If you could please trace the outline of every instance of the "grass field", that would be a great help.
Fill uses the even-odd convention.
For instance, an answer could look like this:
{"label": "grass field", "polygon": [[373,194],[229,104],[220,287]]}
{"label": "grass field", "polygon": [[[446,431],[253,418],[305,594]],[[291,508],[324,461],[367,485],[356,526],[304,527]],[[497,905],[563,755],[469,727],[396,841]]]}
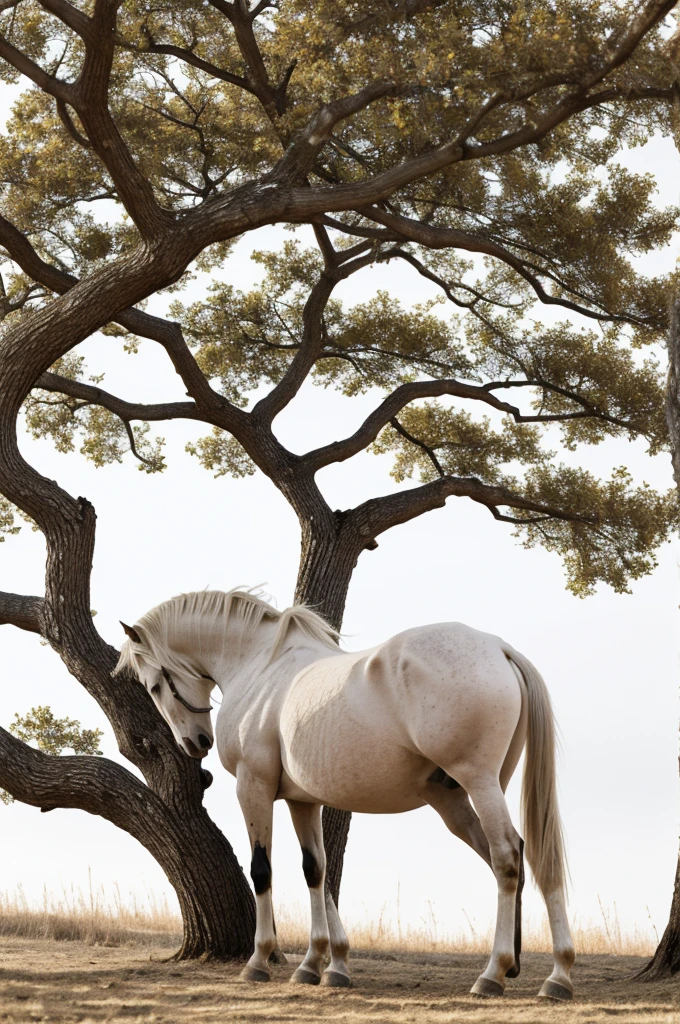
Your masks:
{"label": "grass field", "polygon": [[[64,941],[69,940],[111,947],[126,945],[149,945],[171,947],[180,944],[181,920],[167,903],[151,903],[143,906],[133,900],[125,902],[116,889],[109,898],[102,890],[90,889],[86,892],[63,893],[61,897],[45,894],[42,905],[37,907],[28,903],[22,892],[0,894],[0,936]],[[492,929],[481,932],[471,930],[457,934],[446,934],[434,919],[419,927],[390,925],[379,916],[361,923],[349,923],[347,928],[352,948],[366,952],[409,953],[483,953],[491,949]],[[608,954],[646,957],[652,954],[659,939],[651,924],[646,930],[622,931],[615,911],[601,907],[601,921],[594,923],[572,922],[576,950],[582,954]],[[308,937],[308,914],[306,909],[283,906],[276,909],[277,928],[282,947],[300,953],[306,948]],[[551,945],[547,922],[538,924],[524,921],[523,948],[529,952],[549,952]]]}

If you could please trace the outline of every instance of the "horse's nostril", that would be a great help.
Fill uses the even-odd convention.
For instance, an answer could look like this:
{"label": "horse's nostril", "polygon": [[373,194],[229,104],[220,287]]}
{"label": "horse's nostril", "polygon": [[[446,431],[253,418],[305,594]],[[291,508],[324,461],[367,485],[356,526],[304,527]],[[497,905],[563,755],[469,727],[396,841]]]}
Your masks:
{"label": "horse's nostril", "polygon": [[213,741],[209,737],[204,734],[200,733],[198,736],[198,741],[200,745],[203,749],[209,749],[213,746]]}

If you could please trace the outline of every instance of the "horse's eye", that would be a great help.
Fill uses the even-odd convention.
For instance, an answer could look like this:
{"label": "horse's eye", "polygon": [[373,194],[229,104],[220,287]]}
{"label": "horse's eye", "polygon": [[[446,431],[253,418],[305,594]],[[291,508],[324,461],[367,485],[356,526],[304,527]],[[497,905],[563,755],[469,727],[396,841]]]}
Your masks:
{"label": "horse's eye", "polygon": [[151,693],[154,695],[158,695],[160,693],[161,687],[159,683],[156,683],[151,689]]}

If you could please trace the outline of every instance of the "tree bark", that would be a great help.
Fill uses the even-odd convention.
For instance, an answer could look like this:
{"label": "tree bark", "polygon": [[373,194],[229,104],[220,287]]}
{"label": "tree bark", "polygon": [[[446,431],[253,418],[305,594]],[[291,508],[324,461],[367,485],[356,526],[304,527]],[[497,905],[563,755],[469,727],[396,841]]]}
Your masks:
{"label": "tree bark", "polygon": [[[680,498],[680,294],[677,294],[671,305],[671,317],[668,346],[669,364],[666,400],[666,417],[669,431],[674,478]],[[654,956],[638,976],[647,980],[655,980],[672,975],[680,970],[680,852],[679,854],[672,903],[668,923]]]}
{"label": "tree bark", "polygon": [[[367,546],[366,540],[359,535],[349,515],[338,511],[322,516],[318,514],[302,522],[301,558],[295,597],[296,603],[304,603],[312,607],[335,629],[340,631],[351,577],[362,549]],[[322,816],[324,841],[327,859],[326,884],[337,906],[339,901],[339,895],[345,853],[352,813],[335,808],[324,807]]]}
{"label": "tree bark", "polygon": [[182,814],[169,806],[124,767],[105,758],[85,756],[56,757],[34,750],[0,727],[0,784],[17,799],[46,811],[71,807],[102,816],[138,840],[159,863],[177,894],[183,919],[184,939],[176,958],[243,958],[252,952],[254,925],[254,900],[230,845],[202,807]]}

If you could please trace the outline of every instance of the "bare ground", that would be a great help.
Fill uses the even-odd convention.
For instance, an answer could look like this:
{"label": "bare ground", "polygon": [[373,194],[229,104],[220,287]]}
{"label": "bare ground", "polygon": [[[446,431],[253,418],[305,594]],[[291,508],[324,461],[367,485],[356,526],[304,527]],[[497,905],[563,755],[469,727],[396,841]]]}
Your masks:
{"label": "bare ground", "polygon": [[587,955],[580,958],[573,972],[577,998],[570,1004],[558,1004],[535,999],[535,994],[551,968],[548,954],[528,953],[523,957],[522,974],[510,984],[503,1000],[478,1000],[467,992],[486,961],[480,954],[417,954],[353,956],[354,989],[338,990],[288,985],[288,979],[301,957],[290,955],[288,965],[273,968],[273,982],[254,986],[239,982],[239,965],[163,962],[167,948],[95,947],[80,943],[0,937],[0,1021],[17,1022],[41,1021],[56,1024],[135,1021],[159,1024],[203,1024],[241,1022],[290,1022],[336,1024],[474,1024],[566,1022],[580,1024],[599,1024],[612,1018],[631,1024],[680,1024],[680,979],[651,984],[628,980],[646,961],[635,956]]}

